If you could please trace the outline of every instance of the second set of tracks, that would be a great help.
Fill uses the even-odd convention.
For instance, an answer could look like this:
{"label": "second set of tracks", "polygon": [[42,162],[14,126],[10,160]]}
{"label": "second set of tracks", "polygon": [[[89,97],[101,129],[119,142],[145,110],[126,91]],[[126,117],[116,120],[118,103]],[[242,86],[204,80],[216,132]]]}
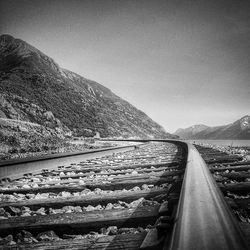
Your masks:
{"label": "second set of tracks", "polygon": [[[249,190],[243,182],[249,177],[243,179],[238,176],[239,184],[234,181],[224,174],[232,174],[228,168],[235,166],[250,166],[238,156],[225,154],[215,150],[197,146],[209,167],[208,168],[194,147],[183,142],[162,140],[154,141],[142,141],[133,149],[129,148],[101,156],[94,156],[78,162],[63,164],[42,169],[33,173],[20,167],[20,177],[15,172],[15,177],[3,176],[0,188],[0,249],[145,249],[248,249],[247,242],[249,235],[248,217],[249,209],[247,202],[239,202],[239,196],[248,197]],[[232,184],[244,186],[244,192],[238,189]],[[219,184],[215,183],[210,171]],[[218,188],[222,190],[224,198]]]}

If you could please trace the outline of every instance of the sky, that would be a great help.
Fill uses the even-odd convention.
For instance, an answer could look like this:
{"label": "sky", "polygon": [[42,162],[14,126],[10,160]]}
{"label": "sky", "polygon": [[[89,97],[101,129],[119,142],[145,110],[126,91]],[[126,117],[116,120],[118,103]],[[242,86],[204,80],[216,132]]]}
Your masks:
{"label": "sky", "polygon": [[250,0],[110,0],[0,0],[0,34],[8,34],[26,41],[54,59],[60,66],[102,84],[144,112],[170,132],[196,124],[205,124],[209,126],[223,125],[233,122],[245,115],[250,115]]}

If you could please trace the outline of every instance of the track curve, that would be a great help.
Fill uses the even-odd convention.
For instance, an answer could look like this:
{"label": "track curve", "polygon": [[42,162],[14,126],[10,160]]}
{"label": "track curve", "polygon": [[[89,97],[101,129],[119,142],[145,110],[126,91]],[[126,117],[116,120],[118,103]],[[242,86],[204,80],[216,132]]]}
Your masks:
{"label": "track curve", "polygon": [[[41,172],[32,174],[29,167],[25,177],[20,177],[23,173],[15,174],[9,169],[6,173],[1,185],[0,228],[0,245],[7,246],[11,249],[18,247],[25,249],[102,249],[106,247],[110,249],[236,249],[249,249],[239,224],[232,213],[211,174],[209,169],[199,153],[193,145],[182,141],[174,140],[117,140],[143,143],[135,149],[127,148],[131,151],[123,152],[119,149],[111,156],[105,156],[94,159],[87,159],[81,164],[75,164],[80,159],[75,159],[73,164],[66,166],[54,166]],[[41,241],[41,234],[46,238],[58,240],[48,243]],[[241,160],[227,155],[222,155],[224,160],[232,159]],[[52,229],[50,237],[42,232]],[[29,231],[39,235],[34,237]],[[19,182],[24,184],[20,189]],[[53,236],[54,231],[59,235]],[[14,163],[9,165],[13,167]]]}

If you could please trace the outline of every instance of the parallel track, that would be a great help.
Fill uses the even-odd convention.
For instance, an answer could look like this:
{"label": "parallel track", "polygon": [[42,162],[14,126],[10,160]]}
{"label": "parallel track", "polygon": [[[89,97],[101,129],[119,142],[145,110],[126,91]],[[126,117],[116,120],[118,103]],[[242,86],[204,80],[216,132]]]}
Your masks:
{"label": "parallel track", "polygon": [[[247,249],[246,237],[249,238],[247,220],[247,207],[235,207],[235,203],[243,205],[237,200],[238,196],[234,196],[233,183],[222,182],[223,178],[236,178],[231,176],[225,176],[223,163],[236,164],[241,167],[241,158],[198,147],[212,171],[220,185],[216,185],[206,165],[194,147],[183,142],[167,140],[160,140],[152,142],[148,140],[140,140],[145,144],[138,145],[135,149],[127,148],[128,152],[117,152],[113,154],[91,159],[91,155],[85,160],[69,165],[69,159],[65,159],[66,164],[60,163],[60,166],[53,164],[39,172],[31,173],[24,163],[23,171],[13,173],[10,169],[3,177],[1,186],[0,227],[0,243],[3,249],[173,249]],[[246,184],[243,188],[244,195],[248,195],[249,189]],[[217,161],[220,165],[221,177],[218,177],[218,170]],[[236,218],[242,221],[243,216],[245,220],[244,225],[238,223]],[[6,168],[12,166],[15,172],[17,168],[14,163]],[[219,187],[225,195],[226,199],[221,194]],[[225,201],[232,207],[231,211]],[[39,162],[35,162],[38,170]]]}

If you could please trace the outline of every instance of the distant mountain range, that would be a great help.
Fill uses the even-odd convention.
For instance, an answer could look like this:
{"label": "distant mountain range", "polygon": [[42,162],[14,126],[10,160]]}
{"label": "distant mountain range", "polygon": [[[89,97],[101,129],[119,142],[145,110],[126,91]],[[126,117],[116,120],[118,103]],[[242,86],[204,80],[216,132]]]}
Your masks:
{"label": "distant mountain range", "polygon": [[185,139],[232,139],[230,140],[237,139],[250,139],[250,116],[247,115],[238,120],[233,123],[226,125],[214,127],[210,127],[205,125],[196,125],[183,129],[178,129],[174,134],[179,136],[180,138]]}
{"label": "distant mountain range", "polygon": [[[9,35],[0,35],[0,120],[10,123],[12,120],[28,122],[30,124],[38,124],[41,131],[45,131],[52,134],[83,136],[93,136],[99,133],[101,137],[121,137],[125,138],[129,137],[158,138],[176,138],[176,136],[169,134],[158,124],[148,117],[147,115],[113,93],[109,89],[94,81],[89,80],[77,74],[65,69],[60,68],[58,64],[52,59],[34,47],[19,39],[16,39]],[[25,123],[21,123],[23,127]],[[34,125],[33,128],[38,127]]]}

